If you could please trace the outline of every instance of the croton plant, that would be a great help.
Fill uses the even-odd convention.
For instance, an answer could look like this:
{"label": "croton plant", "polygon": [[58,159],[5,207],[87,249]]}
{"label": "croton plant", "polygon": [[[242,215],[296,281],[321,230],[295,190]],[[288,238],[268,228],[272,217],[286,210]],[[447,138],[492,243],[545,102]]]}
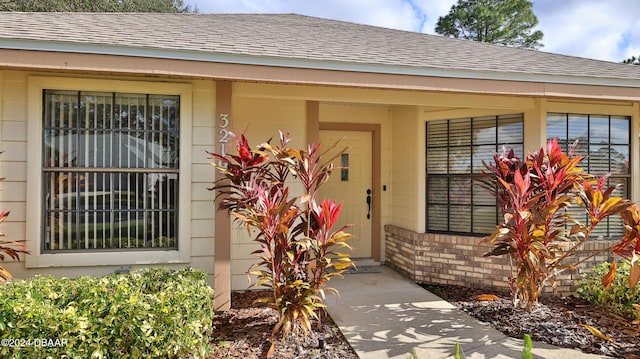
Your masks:
{"label": "croton plant", "polygon": [[[515,305],[530,309],[536,306],[540,295],[547,284],[555,286],[554,277],[566,269],[571,269],[600,252],[594,252],[579,261],[571,262],[572,255],[582,247],[598,224],[608,217],[618,215],[622,217],[625,229],[624,236],[612,247],[605,249],[630,260],[632,265],[629,287],[635,286],[640,276],[640,205],[631,205],[628,200],[613,195],[617,186],[607,186],[607,175],[597,178],[585,172],[580,166],[582,156],[563,152],[556,139],[548,141],[546,147],[529,154],[523,161],[510,150],[495,155],[492,163],[487,164],[483,184],[497,199],[498,206],[504,214],[504,219],[484,241],[494,245],[493,250],[487,256],[507,255],[516,269],[509,283]],[[615,274],[615,259],[610,271],[601,281],[609,287]],[[587,223],[580,222],[572,213],[576,213],[576,209],[582,209],[588,216]]]}
{"label": "croton plant", "polygon": [[[305,150],[289,147],[289,135],[280,132],[279,145],[272,144],[270,140],[254,148],[250,146],[244,135],[234,136],[237,154],[225,154],[209,153],[215,160],[212,164],[225,176],[214,183],[220,210],[226,210],[238,221],[245,225],[250,236],[258,243],[259,247],[254,253],[260,258],[250,269],[248,273],[256,277],[255,286],[263,286],[272,289],[272,295],[261,300],[269,303],[279,312],[280,318],[273,332],[286,334],[294,329],[311,330],[311,319],[318,318],[318,311],[324,307],[323,300],[326,292],[336,292],[325,286],[332,277],[337,276],[353,264],[348,255],[350,234],[345,231],[348,227],[335,228],[343,205],[331,200],[318,201],[316,197],[321,186],[327,181],[333,170],[332,161],[347,149],[337,150],[337,143],[322,152],[320,145],[310,146]],[[299,194],[294,195],[289,185],[294,183]]]}

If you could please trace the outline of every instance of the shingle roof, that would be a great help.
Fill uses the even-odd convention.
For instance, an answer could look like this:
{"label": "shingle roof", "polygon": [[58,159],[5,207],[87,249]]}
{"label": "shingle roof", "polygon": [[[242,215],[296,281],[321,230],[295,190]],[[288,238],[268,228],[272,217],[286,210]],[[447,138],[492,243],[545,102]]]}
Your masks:
{"label": "shingle roof", "polygon": [[588,77],[630,80],[640,80],[640,67],[610,62],[553,54],[540,51],[519,49],[425,34],[291,14],[161,14],[139,13],[22,13],[0,12],[0,48],[10,48],[16,43],[24,44],[45,42],[61,45],[75,45],[75,51],[103,46],[127,50],[135,49],[218,55],[227,55],[288,60],[292,59],[330,64],[348,63],[357,65],[396,68],[458,70],[473,73],[481,72]]}

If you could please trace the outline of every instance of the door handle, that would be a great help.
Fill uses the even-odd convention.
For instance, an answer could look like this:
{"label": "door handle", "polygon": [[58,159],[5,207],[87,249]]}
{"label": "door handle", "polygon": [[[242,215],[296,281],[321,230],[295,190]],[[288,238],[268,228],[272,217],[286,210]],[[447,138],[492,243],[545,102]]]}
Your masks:
{"label": "door handle", "polygon": [[372,193],[371,189],[367,189],[366,194],[367,192],[366,201],[366,202],[368,206],[367,220],[371,218],[371,193]]}

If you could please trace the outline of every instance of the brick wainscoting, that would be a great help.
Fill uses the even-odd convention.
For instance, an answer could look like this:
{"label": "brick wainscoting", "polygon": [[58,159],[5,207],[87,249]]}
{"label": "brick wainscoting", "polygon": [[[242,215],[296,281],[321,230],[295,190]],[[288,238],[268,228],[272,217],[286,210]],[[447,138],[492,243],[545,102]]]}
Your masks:
{"label": "brick wainscoting", "polygon": [[[418,283],[447,284],[454,284],[467,286],[508,290],[507,280],[511,273],[508,257],[482,257],[492,249],[490,245],[480,244],[481,238],[451,235],[424,233],[418,233],[399,227],[391,225],[385,225],[385,264],[403,274]],[[579,266],[577,270],[565,272],[556,278],[558,285],[558,293],[564,295],[572,294],[575,289],[574,280],[581,278],[583,273],[596,264],[609,260],[609,253],[603,253],[592,258]],[[612,241],[588,241],[581,250],[575,254],[581,260],[594,250],[607,248],[611,245]],[[548,293],[553,290],[549,286]]]}

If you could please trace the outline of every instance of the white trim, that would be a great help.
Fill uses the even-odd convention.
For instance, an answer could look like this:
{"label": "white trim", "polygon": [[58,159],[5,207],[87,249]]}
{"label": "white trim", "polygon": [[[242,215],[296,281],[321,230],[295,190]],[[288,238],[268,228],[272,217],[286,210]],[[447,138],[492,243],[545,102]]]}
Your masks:
{"label": "white trim", "polygon": [[[26,256],[26,268],[119,265],[161,264],[189,263],[191,246],[190,220],[191,216],[191,152],[189,148],[191,144],[192,92],[191,84],[156,82],[102,80],[59,77],[45,77],[33,76],[28,78],[28,133],[27,176],[27,247],[32,251],[32,255]],[[180,156],[179,193],[179,234],[178,250],[160,251],[128,251],[53,253],[41,253],[41,211],[42,207],[41,184],[42,176],[41,172],[42,112],[42,94],[45,89],[100,91],[138,93],[153,93],[180,96],[181,146]]]}
{"label": "white trim", "polygon": [[606,77],[580,76],[557,74],[538,74],[484,70],[473,70],[395,65],[319,60],[300,58],[288,58],[272,56],[261,56],[197,51],[109,45],[91,44],[34,40],[10,39],[0,39],[0,49],[10,49],[36,51],[126,56],[178,60],[265,66],[322,70],[401,75],[484,80],[512,81],[542,83],[627,87],[638,88],[639,79],[626,79]]}

